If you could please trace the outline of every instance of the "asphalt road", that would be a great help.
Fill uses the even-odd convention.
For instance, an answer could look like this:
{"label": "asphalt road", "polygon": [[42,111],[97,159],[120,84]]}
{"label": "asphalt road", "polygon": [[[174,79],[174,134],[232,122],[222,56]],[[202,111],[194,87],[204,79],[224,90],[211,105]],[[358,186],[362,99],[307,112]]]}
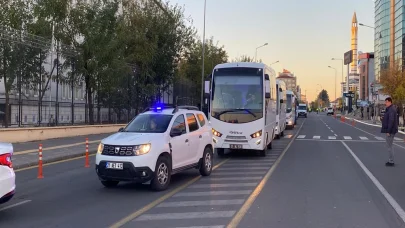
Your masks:
{"label": "asphalt road", "polygon": [[[321,114],[312,113],[307,119],[298,135],[263,189],[240,223],[238,227],[276,227],[280,228],[301,227],[315,228],[320,227],[361,227],[368,228],[405,227],[403,221],[394,208],[394,206],[400,213],[405,206],[404,181],[405,165],[404,143],[398,139],[394,148],[397,153],[396,161],[397,167],[385,167],[385,163],[388,157],[385,146],[385,141],[377,137],[385,137],[378,133],[380,129],[368,129],[355,125],[359,129],[352,127],[350,123],[342,123],[332,117]],[[387,199],[389,194],[393,199],[393,207]],[[359,159],[358,163],[352,153]],[[382,194],[384,188],[388,193]],[[359,163],[364,164],[364,170]],[[375,178],[373,182],[370,176]],[[366,170],[370,171],[368,176]]]}
{"label": "asphalt road", "polygon": [[384,135],[379,133],[379,129],[357,123],[354,127],[324,114],[311,113],[306,119],[300,117],[299,124],[295,129],[286,131],[286,136],[273,142],[273,149],[267,151],[267,157],[241,153],[230,153],[224,158],[215,157],[215,163],[219,165],[210,177],[199,178],[198,170],[191,170],[174,176],[169,190],[162,192],[152,192],[146,185],[123,184],[113,189],[106,189],[99,182],[96,176],[93,162],[91,168],[84,168],[83,158],[44,166],[44,179],[36,179],[37,169],[17,171],[17,195],[10,203],[0,206],[0,227],[171,227],[204,227],[219,228],[223,227],[262,228],[276,227],[280,228],[303,227],[313,228],[346,227],[382,228],[389,227],[404,227],[405,189],[405,145],[402,135],[398,135],[394,146],[396,167],[385,167],[387,156]]}
{"label": "asphalt road", "polygon": [[[152,192],[147,185],[125,184],[120,184],[117,188],[109,189],[103,187],[96,176],[94,168],[94,156],[91,157],[91,168],[84,168],[84,158],[51,164],[44,167],[44,179],[37,179],[37,168],[17,170],[17,194],[9,203],[0,206],[0,227],[42,227],[108,227],[121,222],[122,227],[180,227],[218,225],[223,226],[227,224],[241,207],[243,203],[291,140],[293,134],[297,129],[286,131],[285,137],[273,143],[273,149],[268,151],[268,157],[261,157],[255,154],[229,153],[223,158],[215,157],[215,164],[222,164],[208,177],[196,179],[200,176],[198,170],[191,170],[174,176],[169,190],[162,192]],[[134,216],[134,212],[143,209],[143,213]],[[126,216],[130,216],[128,221],[122,221]],[[170,220],[161,220],[169,215]]]}

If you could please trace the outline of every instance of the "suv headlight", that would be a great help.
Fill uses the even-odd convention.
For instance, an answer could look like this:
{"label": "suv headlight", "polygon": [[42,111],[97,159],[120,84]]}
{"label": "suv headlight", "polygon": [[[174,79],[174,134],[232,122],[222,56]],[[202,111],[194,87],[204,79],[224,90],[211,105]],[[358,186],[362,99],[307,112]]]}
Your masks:
{"label": "suv headlight", "polygon": [[137,156],[146,154],[150,151],[151,147],[151,144],[141,144],[143,145],[138,145],[134,146],[133,150],[134,154],[135,155]]}
{"label": "suv headlight", "polygon": [[223,134],[217,131],[213,128],[212,127],[212,132],[214,136],[221,137],[222,135]]}
{"label": "suv headlight", "polygon": [[102,143],[100,143],[98,147],[97,153],[99,154],[103,154],[102,153],[104,149],[104,144]]}

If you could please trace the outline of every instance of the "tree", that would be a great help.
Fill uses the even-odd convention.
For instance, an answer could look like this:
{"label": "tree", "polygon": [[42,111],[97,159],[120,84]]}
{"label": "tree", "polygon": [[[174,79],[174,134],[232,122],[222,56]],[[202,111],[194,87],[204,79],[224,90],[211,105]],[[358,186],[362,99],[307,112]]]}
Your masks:
{"label": "tree", "polygon": [[[195,85],[191,89],[189,86],[189,95],[195,100],[199,103],[200,98],[201,94],[201,83],[204,83],[201,81],[202,63],[202,43],[200,40],[196,40],[189,51],[186,55],[183,60],[181,60],[179,65],[178,70],[177,82],[190,84],[188,86]],[[228,56],[223,46],[218,46],[218,42],[215,44],[213,36],[205,42],[205,58],[204,71],[207,75],[211,73],[217,64],[224,63],[228,61]]]}
{"label": "tree", "polygon": [[246,55],[241,55],[243,56],[237,57],[236,58],[231,61],[233,62],[254,62],[254,58]]}
{"label": "tree", "polygon": [[400,65],[400,60],[396,60],[398,61],[395,61],[393,66],[387,69],[382,70],[381,73],[380,78],[380,82],[383,87],[383,92],[388,95],[392,97],[394,103],[398,105],[402,106],[403,103],[405,103],[405,71],[403,71],[403,66]]}
{"label": "tree", "polygon": [[318,99],[320,104],[322,107],[330,105],[329,104],[329,96],[326,90],[323,89],[318,95],[317,99]]}

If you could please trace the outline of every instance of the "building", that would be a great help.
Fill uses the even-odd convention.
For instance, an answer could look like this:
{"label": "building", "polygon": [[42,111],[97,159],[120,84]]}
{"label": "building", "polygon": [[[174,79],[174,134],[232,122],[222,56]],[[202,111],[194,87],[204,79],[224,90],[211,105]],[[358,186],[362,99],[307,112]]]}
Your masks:
{"label": "building", "polygon": [[294,75],[294,74],[289,71],[285,69],[284,68],[282,73],[279,72],[279,76],[276,78],[285,82],[287,90],[293,91],[296,95],[297,93],[297,79]]}
{"label": "building", "polygon": [[359,92],[359,87],[360,77],[357,70],[358,58],[357,48],[358,44],[358,23],[356,13],[355,11],[352,18],[351,29],[351,49],[353,53],[352,59],[353,59],[352,63],[350,64],[349,83],[349,91],[354,91]]}
{"label": "building", "polygon": [[[404,1],[392,0],[375,0],[375,35],[374,39],[375,67],[376,80],[379,80],[381,70],[386,69],[390,66],[393,66],[395,60],[401,59],[405,60],[405,44],[404,40],[405,26],[404,22],[405,18],[404,9],[405,5]],[[400,64],[404,64],[402,60]]]}
{"label": "building", "polygon": [[301,102],[306,103],[307,103],[307,99],[305,94],[301,94]]}
{"label": "building", "polygon": [[374,54],[373,52],[371,53],[363,53],[359,55],[359,66],[358,64],[360,78],[359,83],[359,100],[372,102],[371,87],[370,88],[371,83],[375,81],[374,66]]}

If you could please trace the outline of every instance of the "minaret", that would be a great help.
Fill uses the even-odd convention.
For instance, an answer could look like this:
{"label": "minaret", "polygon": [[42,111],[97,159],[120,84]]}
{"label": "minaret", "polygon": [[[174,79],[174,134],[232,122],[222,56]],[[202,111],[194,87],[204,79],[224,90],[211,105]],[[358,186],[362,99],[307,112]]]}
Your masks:
{"label": "minaret", "polygon": [[352,20],[351,40],[351,48],[353,52],[353,60],[351,64],[350,65],[352,74],[356,74],[357,72],[357,60],[358,62],[357,55],[357,50],[358,32],[358,23],[356,15],[356,12],[354,12]]}

